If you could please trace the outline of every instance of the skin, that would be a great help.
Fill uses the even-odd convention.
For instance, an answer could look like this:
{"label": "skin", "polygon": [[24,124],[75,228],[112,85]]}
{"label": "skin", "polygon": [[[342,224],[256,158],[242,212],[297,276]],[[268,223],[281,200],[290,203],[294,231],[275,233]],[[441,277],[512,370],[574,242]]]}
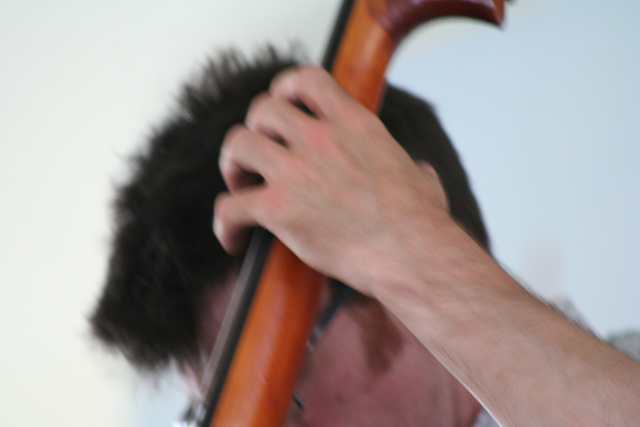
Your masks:
{"label": "skin", "polygon": [[[285,72],[275,79],[268,93],[253,101],[244,126],[232,128],[224,142],[219,164],[230,191],[216,199],[214,230],[223,247],[234,252],[244,245],[246,227],[258,224],[270,230],[307,264],[377,300],[405,326],[426,349],[476,396],[502,425],[634,425],[640,417],[640,365],[565,320],[525,291],[448,215],[446,199],[436,174],[413,163],[376,118],[344,93],[329,75],[317,68],[303,67]],[[315,116],[310,116],[295,107],[303,103]],[[254,173],[264,177],[264,183],[256,184]]]}
{"label": "skin", "polygon": [[[471,426],[481,406],[403,326],[397,330],[400,346],[391,354],[385,356],[389,359],[383,369],[372,370],[371,359],[375,362],[382,356],[369,350],[370,344],[363,340],[364,328],[380,327],[380,323],[372,319],[362,319],[358,308],[350,307],[339,313],[338,318],[309,357],[296,389],[305,402],[305,408],[299,416],[292,416],[288,425],[305,426],[452,426]],[[385,345],[384,338],[367,337],[380,345]],[[397,323],[396,319],[388,317],[385,321]]]}
{"label": "skin", "polygon": [[[419,342],[401,323],[376,301],[359,296],[358,301],[350,301],[338,311],[314,348],[309,350],[295,389],[304,403],[304,410],[292,404],[285,426],[310,427],[339,426],[343,427],[376,426],[430,426],[437,427],[472,426],[481,407],[477,401]],[[206,299],[207,310],[203,312],[201,338],[205,354],[210,354],[214,344],[217,330],[229,299],[230,291],[235,279],[231,276],[225,285],[214,287]],[[193,395],[197,395],[203,366],[183,374],[184,383]],[[327,288],[323,296],[323,305],[328,305],[332,290]]]}

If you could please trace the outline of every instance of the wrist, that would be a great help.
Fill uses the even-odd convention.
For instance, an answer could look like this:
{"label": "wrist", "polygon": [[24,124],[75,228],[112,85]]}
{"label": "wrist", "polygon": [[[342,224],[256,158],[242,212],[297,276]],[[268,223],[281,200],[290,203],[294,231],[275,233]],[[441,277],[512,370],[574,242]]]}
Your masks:
{"label": "wrist", "polygon": [[[458,224],[452,221],[442,223],[432,235],[431,244],[427,246],[413,247],[409,255],[402,257],[405,263],[378,276],[376,285],[372,287],[375,291],[375,297],[393,313],[426,345],[441,338],[439,330],[448,330],[453,327],[460,327],[465,322],[473,322],[473,313],[479,301],[504,300],[506,295],[528,294],[505,272],[489,253],[465,232]],[[418,234],[415,241],[426,240]]]}

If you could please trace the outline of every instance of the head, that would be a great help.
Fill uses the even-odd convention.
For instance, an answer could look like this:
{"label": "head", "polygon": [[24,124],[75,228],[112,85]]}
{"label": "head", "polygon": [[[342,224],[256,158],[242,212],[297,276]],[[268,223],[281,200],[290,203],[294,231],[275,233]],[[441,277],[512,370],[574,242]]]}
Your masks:
{"label": "head", "polygon": [[[246,61],[236,54],[228,53],[207,65],[196,81],[185,86],[174,114],[154,132],[148,144],[131,162],[131,176],[120,188],[114,205],[115,229],[106,284],[91,319],[92,332],[105,344],[122,352],[134,366],[147,371],[158,371],[174,361],[182,371],[197,370],[215,338],[227,295],[242,258],[232,257],[222,249],[211,230],[214,197],[225,188],[217,164],[221,144],[228,128],[243,121],[250,101],[259,93],[266,90],[274,74],[297,63],[295,55],[282,57],[270,49],[251,61]],[[454,149],[429,105],[401,90],[390,87],[385,95],[380,116],[390,132],[414,159],[432,164],[438,173],[448,197],[452,215],[483,246],[488,247],[487,235],[465,173]],[[356,295],[346,304],[352,324],[364,325],[357,334],[363,347],[376,356],[366,362],[372,373],[382,373],[401,345],[398,336],[398,326],[378,304],[361,295]],[[341,334],[337,320],[332,334]]]}

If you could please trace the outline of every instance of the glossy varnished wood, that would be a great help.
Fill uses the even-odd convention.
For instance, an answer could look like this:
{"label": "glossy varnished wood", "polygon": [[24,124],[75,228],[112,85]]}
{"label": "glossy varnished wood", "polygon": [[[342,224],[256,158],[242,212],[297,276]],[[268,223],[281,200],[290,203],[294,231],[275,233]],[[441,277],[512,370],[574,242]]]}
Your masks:
{"label": "glossy varnished wood", "polygon": [[296,379],[305,355],[306,343],[315,320],[320,295],[325,278],[305,265],[279,241],[274,241],[266,266],[233,361],[211,426],[281,426],[292,401],[292,394]]}

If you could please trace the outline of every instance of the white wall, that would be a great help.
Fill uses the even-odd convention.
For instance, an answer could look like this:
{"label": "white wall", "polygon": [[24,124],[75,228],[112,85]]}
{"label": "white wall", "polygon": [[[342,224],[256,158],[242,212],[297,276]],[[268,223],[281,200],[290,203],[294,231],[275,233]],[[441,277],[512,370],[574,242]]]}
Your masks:
{"label": "white wall", "polygon": [[[121,360],[105,355],[88,340],[85,318],[103,282],[109,233],[108,208],[113,181],[120,179],[125,169],[123,159],[143,141],[151,125],[166,114],[182,80],[214,49],[234,45],[248,50],[269,40],[283,46],[289,38],[300,38],[318,58],[338,4],[337,0],[221,1],[47,1],[11,0],[0,3],[0,283],[0,425],[147,426],[166,425],[182,402],[173,379],[166,380],[166,398],[139,382]],[[522,0],[509,7],[507,24],[502,32],[474,23],[449,21],[421,29],[406,42],[392,66],[391,79],[431,99],[460,150],[485,213],[498,258],[520,278],[546,295],[568,293],[600,332],[640,325],[637,257],[640,238],[636,212],[640,206],[640,174],[634,164],[640,157],[640,128],[639,35],[640,4],[633,0],[606,2],[586,0]]]}

